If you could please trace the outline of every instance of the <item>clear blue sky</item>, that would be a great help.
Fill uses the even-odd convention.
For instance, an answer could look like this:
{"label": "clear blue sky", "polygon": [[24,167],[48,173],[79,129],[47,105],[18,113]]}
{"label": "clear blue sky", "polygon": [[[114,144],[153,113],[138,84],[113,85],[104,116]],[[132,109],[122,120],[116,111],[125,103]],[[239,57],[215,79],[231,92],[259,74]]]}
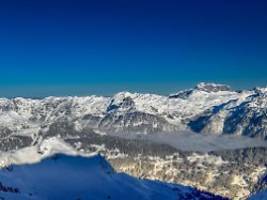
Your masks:
{"label": "clear blue sky", "polygon": [[107,0],[78,0],[68,1],[33,0],[17,1],[0,1],[0,96],[32,96],[63,95],[110,94],[120,90],[162,93],[174,92],[179,89],[190,87],[200,81],[210,81],[230,84],[236,88],[247,88],[267,85],[267,2],[263,0],[201,0],[159,0],[123,0],[119,1]]}

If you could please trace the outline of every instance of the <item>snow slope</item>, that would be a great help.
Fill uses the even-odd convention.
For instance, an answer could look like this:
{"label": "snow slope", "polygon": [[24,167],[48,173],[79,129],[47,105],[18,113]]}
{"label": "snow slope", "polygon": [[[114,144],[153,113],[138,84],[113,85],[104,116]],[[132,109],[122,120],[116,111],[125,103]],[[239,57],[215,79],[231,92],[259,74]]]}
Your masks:
{"label": "snow slope", "polygon": [[[2,168],[0,171],[0,199],[25,200],[35,199],[36,200],[53,200],[57,199],[72,200],[100,200],[113,199],[118,200],[122,199],[135,200],[161,200],[166,199],[171,200],[184,199],[224,199],[206,192],[201,192],[193,188],[187,186],[167,184],[160,182],[145,180],[134,178],[126,174],[115,172],[106,160],[102,156],[98,155],[87,157],[78,155],[74,150],[62,141],[56,138],[52,139],[45,141],[39,146],[29,147],[6,155],[2,154],[1,156],[6,162],[2,164]],[[59,153],[64,151],[66,154]],[[11,165],[9,163],[16,163]]]}

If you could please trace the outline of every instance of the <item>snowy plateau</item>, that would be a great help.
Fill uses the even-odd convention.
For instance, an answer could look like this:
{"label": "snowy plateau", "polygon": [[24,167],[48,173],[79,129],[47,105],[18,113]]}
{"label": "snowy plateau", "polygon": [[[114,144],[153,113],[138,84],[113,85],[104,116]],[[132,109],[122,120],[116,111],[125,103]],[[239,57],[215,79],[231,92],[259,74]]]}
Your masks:
{"label": "snowy plateau", "polygon": [[210,83],[200,83],[194,88],[182,91],[166,96],[151,94],[120,92],[111,97],[99,96],[73,97],[49,97],[41,99],[27,98],[0,98],[0,163],[1,167],[0,176],[0,199],[143,199],[213,199],[217,198],[242,199],[267,199],[265,192],[265,182],[267,158],[267,88],[257,88],[250,90],[235,91],[226,85]]}

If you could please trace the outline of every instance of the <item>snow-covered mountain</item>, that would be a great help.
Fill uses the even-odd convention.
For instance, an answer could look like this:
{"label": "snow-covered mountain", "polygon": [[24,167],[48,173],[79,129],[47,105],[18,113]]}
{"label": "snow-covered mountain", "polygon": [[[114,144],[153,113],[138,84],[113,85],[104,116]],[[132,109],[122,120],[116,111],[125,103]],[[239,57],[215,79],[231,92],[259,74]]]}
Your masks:
{"label": "snow-covered mountain", "polygon": [[[267,164],[267,153],[266,142],[260,139],[266,137],[266,115],[267,89],[261,88],[245,91],[235,91],[226,85],[201,83],[194,88],[176,93],[168,96],[123,92],[118,93],[110,97],[93,96],[83,97],[49,97],[42,99],[15,98],[11,99],[0,98],[0,151],[5,152],[1,157],[1,163],[7,165],[7,163],[27,164],[30,156],[40,162],[39,155],[50,155],[50,147],[46,143],[54,143],[66,152],[72,152],[71,155],[76,155],[76,151],[87,155],[95,152],[103,154],[117,171],[128,173],[137,177],[152,179],[174,183],[180,183],[193,186],[213,193],[231,198],[243,199],[251,194],[251,189],[258,181],[265,172]],[[14,152],[22,152],[34,147],[39,154],[31,154],[32,151],[25,153],[29,156],[23,159],[8,153],[16,150],[24,150]],[[49,140],[56,137],[58,140]],[[68,145],[62,145],[60,141]],[[74,147],[75,151],[70,150]]]}
{"label": "snow-covered mountain", "polygon": [[[37,200],[63,199],[84,200],[102,200],[113,199],[117,200],[122,199],[137,200],[135,199],[146,200],[161,200],[165,199],[172,200],[185,200],[189,199],[196,200],[214,199],[223,200],[224,198],[186,186],[172,184],[168,184],[156,181],[152,181],[135,178],[123,173],[117,173],[111,166],[102,156],[98,155],[87,157],[78,155],[72,148],[59,139],[54,138],[46,141],[39,145],[25,148],[12,153],[2,153],[1,157],[0,182],[0,199],[7,200],[28,200],[32,199]],[[59,153],[64,151],[64,154]]]}
{"label": "snow-covered mountain", "polygon": [[146,94],[123,92],[118,93],[111,97],[87,96],[89,97],[49,97],[42,99],[30,99],[20,98],[8,99],[4,98],[0,99],[0,133],[3,143],[0,147],[2,149],[12,143],[25,143],[29,144],[35,142],[39,137],[44,137],[51,128],[68,126],[72,126],[76,131],[89,130],[93,130],[103,133],[125,133],[129,132],[151,134],[157,132],[169,132],[176,133],[186,130],[214,134],[233,134],[265,138],[267,125],[266,122],[267,89],[261,88],[248,91],[232,91],[229,86],[217,84],[200,83],[193,89],[178,92],[169,96],[162,96],[154,94]]}
{"label": "snow-covered mountain", "polygon": [[197,132],[202,132],[220,134],[234,134],[247,136],[252,137],[258,137],[266,139],[267,133],[267,93],[265,88],[257,88],[252,91],[246,92],[242,92],[238,98],[219,105],[213,107],[205,111],[199,115],[194,117],[189,124],[192,129]]}

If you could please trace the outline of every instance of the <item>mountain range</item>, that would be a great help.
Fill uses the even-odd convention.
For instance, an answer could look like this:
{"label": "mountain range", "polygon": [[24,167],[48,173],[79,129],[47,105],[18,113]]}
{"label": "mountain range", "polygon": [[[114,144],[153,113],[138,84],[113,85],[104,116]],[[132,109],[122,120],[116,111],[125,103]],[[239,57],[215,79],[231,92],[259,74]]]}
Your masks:
{"label": "mountain range", "polygon": [[[97,153],[104,156],[116,171],[129,174],[142,179],[149,179],[176,184],[188,185],[197,188],[202,191],[208,191],[222,197],[234,199],[245,199],[255,193],[257,186],[267,170],[267,145],[266,141],[267,115],[267,88],[258,88],[240,91],[232,90],[228,85],[209,83],[200,83],[196,87],[166,96],[154,94],[148,94],[121,92],[109,97],[103,96],[67,97],[47,97],[42,99],[24,98],[19,97],[10,99],[6,98],[0,98],[0,138],[1,162],[5,161],[5,155],[9,155],[9,164],[16,163],[16,159],[10,161],[10,157],[29,148],[37,148],[37,152],[41,154],[49,149],[49,145],[42,145],[46,143],[52,144],[56,141],[61,140],[77,152],[86,156]],[[68,152],[66,148],[61,148],[60,153]],[[28,152],[29,157],[37,157]],[[63,146],[56,143],[54,146]],[[43,162],[39,160],[41,167]]]}
{"label": "mountain range", "polygon": [[267,117],[267,88],[258,88],[251,90],[237,91],[231,90],[229,86],[219,84],[205,83],[200,83],[195,88],[179,92],[168,96],[164,96],[153,94],[146,94],[123,92],[118,93],[111,97],[98,96],[76,97],[49,97],[42,99],[36,99],[14,98],[12,99],[0,98],[0,130],[2,137],[12,134],[17,134],[32,142],[37,139],[36,137],[44,135],[56,124],[64,124],[72,127],[76,130],[94,130],[105,134],[110,132],[123,133],[131,132],[144,134],[163,133],[178,133],[185,130],[190,130],[194,132],[220,135],[227,134],[242,135],[252,137],[266,138]]}

